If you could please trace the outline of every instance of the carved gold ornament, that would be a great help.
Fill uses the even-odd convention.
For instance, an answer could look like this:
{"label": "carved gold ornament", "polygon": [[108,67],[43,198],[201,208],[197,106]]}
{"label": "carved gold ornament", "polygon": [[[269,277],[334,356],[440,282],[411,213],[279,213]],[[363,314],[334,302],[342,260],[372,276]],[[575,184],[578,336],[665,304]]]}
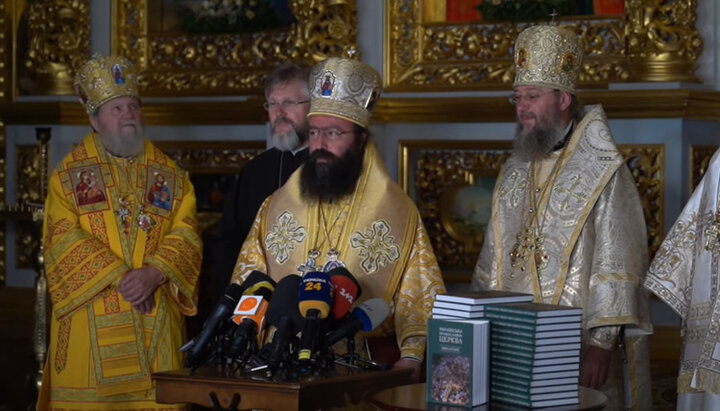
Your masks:
{"label": "carved gold ornament", "polygon": [[357,50],[356,30],[357,22],[355,0],[289,0],[288,7],[298,21],[285,29],[268,30],[251,33],[206,35],[185,35],[173,33],[152,33],[148,31],[149,18],[148,7],[151,0],[119,0],[113,3],[113,13],[117,28],[113,34],[113,51],[128,58],[136,64],[139,74],[141,92],[143,96],[155,96],[245,94],[249,91],[258,91],[262,89],[267,72],[278,63],[288,60],[312,64],[331,56],[347,56],[348,50]]}
{"label": "carved gold ornament", "polygon": [[[5,2],[0,0],[0,102],[7,100],[8,75],[9,71],[5,63],[9,61],[7,57],[8,49],[6,46],[6,40],[9,36],[8,24],[5,15]],[[0,278],[0,286],[3,282],[3,278]],[[1,123],[0,127],[2,127]]]}
{"label": "carved gold ornament", "polygon": [[[513,45],[519,33],[524,29],[537,23],[430,23],[422,19],[433,0],[387,0],[385,9],[384,76],[387,91],[405,91],[510,88],[514,77],[513,63],[525,63],[528,56],[519,54],[513,61]],[[581,39],[585,52],[579,76],[579,88],[605,86],[612,82],[674,81],[697,82],[694,71],[702,43],[695,25],[697,0],[625,0],[625,15],[612,17],[592,16],[561,18],[557,24],[576,33]]]}
{"label": "carved gold ornament", "polygon": [[16,50],[21,66],[18,71],[17,85],[19,94],[38,94],[73,95],[72,85],[76,70],[88,59],[90,46],[89,0],[53,0],[51,1],[28,1],[18,25],[19,32],[27,39],[25,44],[20,44],[21,50]]}
{"label": "carved gold ornament", "polygon": [[[16,150],[16,202],[20,204],[35,203],[41,203],[45,200],[40,195],[42,178],[40,162],[42,162],[37,145],[17,145]],[[29,221],[16,221],[16,234],[15,239],[16,247],[16,268],[35,268],[37,263],[36,259],[38,250],[41,244],[41,234],[35,225]]]}
{"label": "carved gold ornament", "polygon": [[688,193],[692,194],[702,179],[708,167],[713,155],[717,151],[718,147],[717,145],[689,145],[689,167],[688,174],[689,178]]}

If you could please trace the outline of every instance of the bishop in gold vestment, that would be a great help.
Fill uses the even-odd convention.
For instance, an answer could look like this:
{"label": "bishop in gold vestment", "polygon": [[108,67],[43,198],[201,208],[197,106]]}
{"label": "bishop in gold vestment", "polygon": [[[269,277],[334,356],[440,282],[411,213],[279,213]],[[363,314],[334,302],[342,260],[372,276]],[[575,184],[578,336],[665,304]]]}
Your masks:
{"label": "bishop in gold vestment", "polygon": [[646,232],[642,207],[633,179],[614,143],[601,106],[589,107],[583,116],[574,95],[582,51],[574,33],[554,26],[533,26],[519,35],[515,48],[517,68],[513,98],[518,118],[515,151],[502,168],[493,193],[492,214],[473,277],[473,289],[499,289],[533,294],[536,302],[583,308],[583,348],[581,362],[581,382],[604,390],[608,395],[610,409],[622,409],[623,395],[620,343],[626,343],[626,352],[631,363],[631,385],[627,387],[628,405],[640,410],[649,409],[651,396],[646,341],[645,337],[622,338],[622,332],[643,334],[651,330],[648,299],[641,285],[648,262]]}
{"label": "bishop in gold vestment", "polygon": [[[376,333],[383,335],[395,334],[402,359],[418,362],[424,358],[426,326],[435,294],[445,290],[438,266],[427,235],[416,208],[407,195],[389,178],[375,147],[368,139],[366,130],[372,106],[380,93],[380,77],[372,69],[357,61],[332,58],[317,65],[311,73],[311,98],[309,142],[311,158],[284,185],[263,203],[238,257],[232,280],[240,283],[244,276],[254,270],[265,272],[276,281],[290,274],[298,274],[302,266],[316,270],[342,263],[362,286],[361,300],[381,296],[390,306],[390,316]],[[346,193],[330,198],[324,192],[315,197],[304,193],[304,173],[325,169],[325,163],[336,163],[335,157],[346,157],[347,152],[357,153],[359,163],[350,170],[359,174]],[[322,170],[319,175],[328,177]]]}
{"label": "bishop in gold vestment", "polygon": [[[184,406],[156,404],[151,373],[182,368],[182,357],[179,348],[185,340],[183,316],[196,313],[196,286],[201,260],[201,244],[197,229],[195,194],[187,173],[139,133],[130,141],[119,139],[123,144],[108,151],[114,138],[129,135],[127,129],[142,130],[132,66],[122,58],[96,56],[80,72],[79,88],[91,84],[106,84],[102,89],[82,89],[95,131],[89,134],[59,164],[49,180],[49,193],[45,204],[43,233],[45,269],[52,306],[50,342],[38,410],[85,410],[176,409]],[[163,202],[149,203],[148,196],[158,180],[163,180]],[[118,113],[119,125],[114,137],[112,131],[111,113]],[[122,155],[124,147],[136,147],[135,155]],[[91,188],[95,195],[84,195]]]}

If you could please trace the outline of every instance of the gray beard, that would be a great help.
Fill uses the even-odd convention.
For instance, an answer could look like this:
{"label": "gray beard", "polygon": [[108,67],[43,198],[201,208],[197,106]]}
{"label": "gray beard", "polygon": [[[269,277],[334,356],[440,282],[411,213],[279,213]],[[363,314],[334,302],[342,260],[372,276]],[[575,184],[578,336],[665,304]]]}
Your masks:
{"label": "gray beard", "polygon": [[541,160],[547,158],[555,146],[559,144],[565,136],[564,127],[560,126],[558,122],[552,122],[558,125],[539,124],[532,130],[528,132],[523,132],[521,123],[517,125],[516,130],[513,149],[515,154],[523,161]]}
{"label": "gray beard", "polygon": [[100,134],[100,139],[106,151],[117,157],[134,157],[142,153],[144,146],[144,131],[142,125],[136,124],[133,132],[130,132],[123,136],[115,134]]}
{"label": "gray beard", "polygon": [[291,151],[295,150],[300,147],[301,141],[297,133],[293,128],[287,132],[282,134],[272,132],[272,140],[273,146],[277,149],[281,151]]}

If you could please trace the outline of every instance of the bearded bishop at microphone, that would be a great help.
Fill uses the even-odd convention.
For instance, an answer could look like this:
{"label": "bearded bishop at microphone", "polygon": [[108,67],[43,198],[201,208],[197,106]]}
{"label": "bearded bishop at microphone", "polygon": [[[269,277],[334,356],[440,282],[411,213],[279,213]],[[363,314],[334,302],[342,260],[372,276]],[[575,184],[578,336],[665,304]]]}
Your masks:
{"label": "bearded bishop at microphone", "polygon": [[413,202],[388,175],[367,129],[373,109],[381,93],[381,78],[375,70],[359,61],[331,58],[314,66],[310,76],[311,102],[309,115],[309,160],[277,191],[263,203],[238,257],[232,280],[241,283],[244,275],[254,270],[266,272],[276,281],[289,274],[313,271],[327,271],[338,266],[345,266],[360,282],[363,300],[381,296],[390,306],[390,316],[375,332],[381,335],[394,335],[402,357],[396,365],[417,369],[424,356],[427,322],[435,295],[446,290],[425,229]]}

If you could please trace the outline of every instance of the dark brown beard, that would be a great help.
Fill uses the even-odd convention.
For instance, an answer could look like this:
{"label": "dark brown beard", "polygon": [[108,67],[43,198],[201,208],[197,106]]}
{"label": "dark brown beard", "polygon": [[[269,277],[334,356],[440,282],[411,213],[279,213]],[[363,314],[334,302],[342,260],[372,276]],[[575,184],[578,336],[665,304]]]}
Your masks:
{"label": "dark brown beard", "polygon": [[[342,157],[338,157],[325,150],[320,149],[313,152],[302,168],[301,173],[301,193],[304,199],[317,200],[324,202],[332,202],[353,193],[362,170],[364,145],[357,136],[355,142]],[[317,163],[318,158],[330,159],[327,163]]]}

